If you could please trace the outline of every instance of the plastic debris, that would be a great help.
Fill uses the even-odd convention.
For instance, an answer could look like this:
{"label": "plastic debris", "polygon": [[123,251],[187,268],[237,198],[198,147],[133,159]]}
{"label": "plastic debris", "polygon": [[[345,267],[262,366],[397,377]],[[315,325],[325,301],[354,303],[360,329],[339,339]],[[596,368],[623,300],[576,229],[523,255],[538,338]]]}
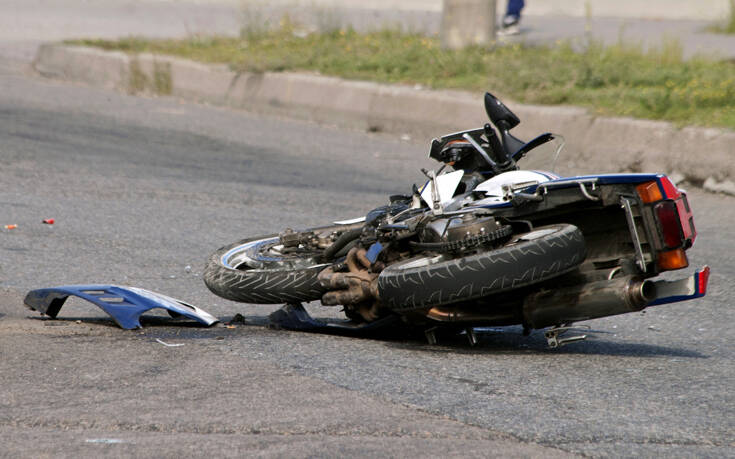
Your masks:
{"label": "plastic debris", "polygon": [[48,218],[50,219],[46,219],[42,220],[42,223],[50,225],[53,225],[55,222],[56,221],[52,218]]}
{"label": "plastic debris", "polygon": [[219,320],[215,317],[195,306],[165,295],[139,288],[113,285],[72,285],[31,290],[26,296],[24,303],[29,307],[53,318],[57,316],[66,299],[70,296],[74,296],[87,300],[104,310],[119,325],[125,329],[141,328],[140,319],[141,314],[155,308],[166,309],[171,317],[183,316],[196,321],[206,326],[210,326]]}
{"label": "plastic debris", "polygon": [[174,344],[170,344],[165,342],[160,339],[157,338],[156,341],[157,342],[167,347],[177,347],[184,346],[184,344],[182,343]]}
{"label": "plastic debris", "polygon": [[10,230],[17,229],[18,227],[18,225],[16,224],[9,224],[4,226],[4,227],[6,230]]}

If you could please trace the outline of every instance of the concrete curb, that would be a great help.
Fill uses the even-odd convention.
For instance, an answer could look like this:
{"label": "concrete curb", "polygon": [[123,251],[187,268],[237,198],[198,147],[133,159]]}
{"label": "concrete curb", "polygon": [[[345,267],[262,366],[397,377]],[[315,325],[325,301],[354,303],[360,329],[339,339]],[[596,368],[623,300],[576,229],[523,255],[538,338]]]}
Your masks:
{"label": "concrete curb", "polygon": [[[463,129],[482,126],[486,121],[481,94],[456,91],[435,91],[414,87],[386,85],[299,73],[237,73],[221,65],[207,65],[170,57],[147,54],[132,55],[89,48],[49,44],[40,47],[34,65],[37,71],[47,77],[135,93],[170,95],[187,100],[288,116],[374,132],[405,134],[428,140],[435,136]],[[514,132],[521,138],[530,138],[540,133],[549,131],[563,134],[567,142],[567,162],[560,165],[560,173],[583,173],[656,171],[676,175],[696,184],[708,184],[709,190],[725,192],[735,190],[732,181],[735,176],[735,132],[722,129],[689,127],[678,129],[668,122],[608,117],[595,117],[585,109],[576,107],[524,105],[506,102],[523,122]]]}

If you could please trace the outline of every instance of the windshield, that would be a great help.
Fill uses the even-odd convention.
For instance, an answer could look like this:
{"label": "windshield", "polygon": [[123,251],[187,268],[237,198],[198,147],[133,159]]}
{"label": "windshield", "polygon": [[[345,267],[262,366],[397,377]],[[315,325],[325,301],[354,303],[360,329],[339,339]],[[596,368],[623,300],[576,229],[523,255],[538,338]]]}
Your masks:
{"label": "windshield", "polygon": [[519,168],[525,170],[536,170],[552,172],[559,175],[559,157],[561,152],[564,147],[565,142],[563,137],[556,134],[552,134],[552,139],[528,151],[518,162]]}

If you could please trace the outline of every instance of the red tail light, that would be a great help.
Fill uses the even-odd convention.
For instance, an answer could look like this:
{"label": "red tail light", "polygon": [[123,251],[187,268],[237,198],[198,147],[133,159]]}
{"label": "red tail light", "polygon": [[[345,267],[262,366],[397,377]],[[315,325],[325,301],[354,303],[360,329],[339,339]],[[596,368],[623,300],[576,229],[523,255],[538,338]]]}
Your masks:
{"label": "red tail light", "polygon": [[655,205],[654,208],[659,221],[664,243],[666,247],[671,249],[681,247],[683,243],[683,237],[680,218],[677,209],[676,201],[664,201]]}
{"label": "red tail light", "polygon": [[683,233],[686,240],[690,241],[689,246],[690,246],[694,243],[697,234],[691,209],[690,209],[686,193],[681,193],[680,199],[677,200],[677,208],[681,221]]}
{"label": "red tail light", "polygon": [[659,176],[657,180],[643,183],[637,186],[636,190],[643,204],[651,207],[658,224],[660,243],[657,256],[658,267],[663,270],[681,269],[689,265],[684,251],[691,247],[696,237],[696,231],[691,210],[685,193],[677,188],[667,176]]}
{"label": "red tail light", "polygon": [[672,199],[676,199],[681,195],[680,191],[667,176],[662,176],[660,179],[661,188],[662,188],[665,198]]}

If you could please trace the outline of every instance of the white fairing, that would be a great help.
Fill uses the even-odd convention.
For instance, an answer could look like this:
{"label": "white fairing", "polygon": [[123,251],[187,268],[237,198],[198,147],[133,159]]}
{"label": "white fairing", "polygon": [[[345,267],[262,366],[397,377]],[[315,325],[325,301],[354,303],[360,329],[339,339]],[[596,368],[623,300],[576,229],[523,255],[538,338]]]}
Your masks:
{"label": "white fairing", "polygon": [[[445,204],[451,200],[454,193],[463,176],[464,172],[463,170],[459,170],[437,176],[436,181],[438,194],[441,204]],[[430,182],[427,182],[420,194],[422,198],[430,208],[433,206],[432,191],[432,187]]]}
{"label": "white fairing", "polygon": [[474,191],[484,191],[487,197],[476,204],[495,203],[505,202],[504,187],[510,187],[514,189],[539,184],[550,180],[557,177],[552,174],[526,170],[506,172],[493,177],[479,184]]}

